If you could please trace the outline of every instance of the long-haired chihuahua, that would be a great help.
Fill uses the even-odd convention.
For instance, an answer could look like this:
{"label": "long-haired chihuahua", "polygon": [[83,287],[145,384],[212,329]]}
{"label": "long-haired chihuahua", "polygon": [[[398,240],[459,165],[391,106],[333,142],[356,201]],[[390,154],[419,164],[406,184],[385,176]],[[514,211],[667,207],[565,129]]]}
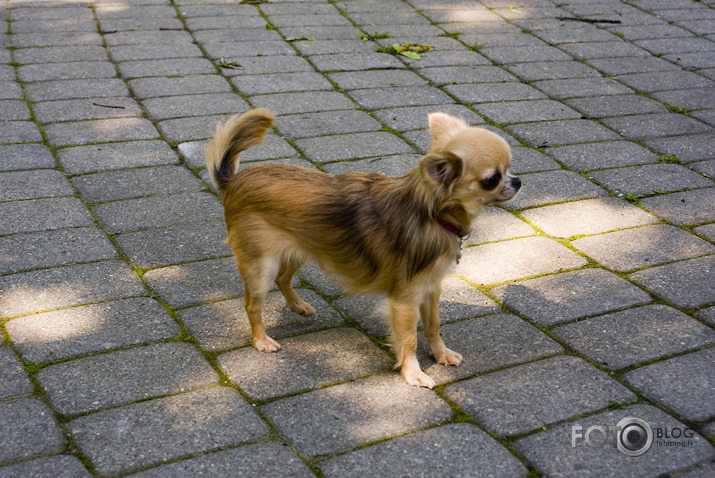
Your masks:
{"label": "long-haired chihuahua", "polygon": [[254,109],[218,125],[214,136],[205,150],[207,168],[213,183],[223,198],[228,239],[245,285],[244,303],[252,330],[252,342],[257,350],[275,352],[281,346],[267,335],[262,320],[262,304],[273,282],[277,284],[291,310],[307,317],[316,311],[298,296],[292,286],[293,275],[309,260],[314,260],[348,292],[386,295],[389,306],[393,349],[403,377],[408,384],[433,388],[435,381],[422,371],[416,356],[418,322],[420,318],[433,356],[439,364],[458,365],[463,357],[446,347],[440,336],[439,304],[442,279],[454,269],[461,253],[462,239],[468,234],[475,219],[487,205],[507,201],[515,197],[521,187],[521,181],[509,173],[511,154],[507,141],[485,129],[470,126],[461,119],[442,113],[429,114],[429,131],[432,137],[431,149],[407,176],[393,177],[372,173],[352,173],[333,175],[297,166],[273,164],[254,165],[236,173],[240,152],[262,143],[266,131],[272,127],[275,116],[266,109]]}

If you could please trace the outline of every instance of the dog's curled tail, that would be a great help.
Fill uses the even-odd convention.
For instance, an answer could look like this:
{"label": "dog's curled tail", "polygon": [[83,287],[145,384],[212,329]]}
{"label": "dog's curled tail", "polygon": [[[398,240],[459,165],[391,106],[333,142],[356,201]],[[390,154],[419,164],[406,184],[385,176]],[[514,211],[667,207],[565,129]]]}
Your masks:
{"label": "dog's curled tail", "polygon": [[266,132],[273,124],[275,116],[270,110],[258,108],[239,115],[234,115],[224,124],[219,123],[216,128],[216,132],[204,151],[207,168],[212,181],[217,190],[223,195],[230,180],[236,172],[239,159],[239,153],[253,146],[262,144]]}

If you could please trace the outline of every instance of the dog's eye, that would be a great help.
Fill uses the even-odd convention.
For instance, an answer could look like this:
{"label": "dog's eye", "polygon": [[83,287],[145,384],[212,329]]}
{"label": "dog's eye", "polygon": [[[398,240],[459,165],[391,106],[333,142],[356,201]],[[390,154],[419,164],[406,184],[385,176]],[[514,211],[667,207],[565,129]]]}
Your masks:
{"label": "dog's eye", "polygon": [[498,186],[500,182],[502,177],[501,173],[497,172],[489,177],[480,181],[480,183],[485,190],[493,190]]}

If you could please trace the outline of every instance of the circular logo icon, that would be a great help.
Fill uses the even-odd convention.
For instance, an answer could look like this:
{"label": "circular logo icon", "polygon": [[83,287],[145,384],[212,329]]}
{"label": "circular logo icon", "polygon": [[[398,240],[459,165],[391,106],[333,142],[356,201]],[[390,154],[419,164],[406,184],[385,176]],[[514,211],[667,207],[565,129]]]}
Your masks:
{"label": "circular logo icon", "polygon": [[626,455],[635,457],[642,455],[650,449],[653,443],[653,432],[651,427],[646,421],[639,418],[631,417],[626,417],[618,422],[617,427],[617,448]]}

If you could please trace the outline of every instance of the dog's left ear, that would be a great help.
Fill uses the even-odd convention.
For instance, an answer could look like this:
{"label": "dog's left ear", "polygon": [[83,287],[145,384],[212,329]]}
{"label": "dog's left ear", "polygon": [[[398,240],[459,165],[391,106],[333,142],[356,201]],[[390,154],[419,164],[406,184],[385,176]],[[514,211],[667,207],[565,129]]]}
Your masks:
{"label": "dog's left ear", "polygon": [[462,174],[462,159],[450,152],[445,153],[429,153],[421,159],[420,163],[425,175],[437,183],[445,186],[449,186],[455,182]]}
{"label": "dog's left ear", "polygon": [[429,131],[433,139],[431,147],[432,152],[441,150],[448,141],[456,134],[469,126],[465,121],[457,117],[444,113],[439,112],[430,114],[428,116]]}

